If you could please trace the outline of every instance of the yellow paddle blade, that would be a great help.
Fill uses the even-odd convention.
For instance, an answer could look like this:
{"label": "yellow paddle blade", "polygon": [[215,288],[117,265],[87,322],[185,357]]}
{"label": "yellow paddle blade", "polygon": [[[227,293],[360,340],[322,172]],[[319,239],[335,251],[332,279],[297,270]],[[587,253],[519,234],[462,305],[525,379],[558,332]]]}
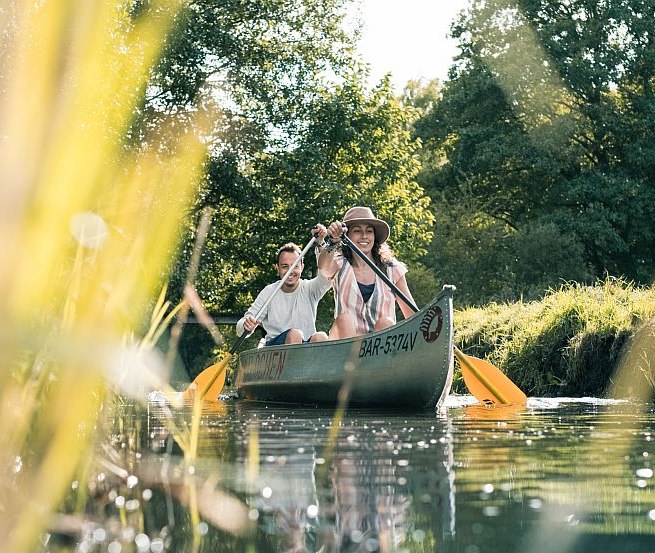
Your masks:
{"label": "yellow paddle blade", "polygon": [[484,360],[466,355],[457,348],[453,349],[459,361],[464,381],[471,394],[482,403],[487,405],[506,404],[523,404],[527,403],[527,397],[508,377],[492,364]]}
{"label": "yellow paddle blade", "polygon": [[226,374],[226,367],[232,356],[229,352],[224,359],[218,363],[211,366],[203,371],[197,376],[189,387],[184,391],[183,396],[185,401],[192,401],[195,394],[200,394],[201,399],[207,401],[216,401],[222,390],[225,382]]}
{"label": "yellow paddle blade", "polygon": [[475,420],[513,421],[518,420],[522,414],[526,412],[526,408],[525,404],[502,404],[488,405],[479,403],[475,403],[464,408],[464,413],[466,417]]}

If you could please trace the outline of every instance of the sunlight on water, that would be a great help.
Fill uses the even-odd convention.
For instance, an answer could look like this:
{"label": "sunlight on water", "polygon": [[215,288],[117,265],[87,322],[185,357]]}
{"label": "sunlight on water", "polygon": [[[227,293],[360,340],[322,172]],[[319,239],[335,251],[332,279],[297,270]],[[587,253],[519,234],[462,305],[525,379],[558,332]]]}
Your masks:
{"label": "sunlight on water", "polygon": [[[470,396],[451,396],[439,414],[399,414],[389,411],[347,411],[335,430],[331,409],[276,407],[236,400],[219,401],[217,409],[203,412],[195,473],[201,499],[224,526],[228,515],[241,508],[247,525],[229,535],[207,525],[203,530],[201,551],[232,551],[236,548],[277,551],[489,552],[582,553],[595,551],[651,553],[655,540],[655,482],[653,478],[655,414],[654,406],[593,398],[533,398],[526,407],[489,409],[475,404]],[[160,419],[163,403],[151,403],[147,413],[134,413],[142,430],[136,441],[140,454],[134,467],[134,486],[115,493],[112,505],[101,523],[106,543],[112,540],[112,529],[131,499],[139,499],[150,540],[160,539],[164,551],[183,551],[189,539],[188,518],[184,514],[184,495],[178,485],[184,468],[180,452]],[[114,449],[128,441],[120,433],[115,436]],[[126,502],[117,509],[115,496],[122,496]],[[333,447],[328,447],[329,436],[338,436]]]}

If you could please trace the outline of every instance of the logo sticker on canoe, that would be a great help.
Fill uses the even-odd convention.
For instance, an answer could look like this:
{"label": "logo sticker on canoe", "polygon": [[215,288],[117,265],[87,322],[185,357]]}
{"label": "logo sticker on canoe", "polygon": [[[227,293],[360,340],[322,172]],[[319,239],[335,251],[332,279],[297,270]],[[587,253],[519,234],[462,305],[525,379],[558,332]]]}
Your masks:
{"label": "logo sticker on canoe", "polygon": [[420,325],[420,329],[426,342],[430,343],[435,341],[440,335],[443,325],[443,313],[440,307],[433,305],[427,311]]}

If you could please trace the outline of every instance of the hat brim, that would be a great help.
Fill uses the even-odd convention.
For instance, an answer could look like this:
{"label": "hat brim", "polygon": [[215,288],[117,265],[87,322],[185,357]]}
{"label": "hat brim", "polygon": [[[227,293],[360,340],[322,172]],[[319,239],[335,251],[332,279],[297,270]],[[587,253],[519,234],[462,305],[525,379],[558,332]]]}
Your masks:
{"label": "hat brim", "polygon": [[390,233],[390,227],[385,221],[378,219],[363,218],[361,219],[350,219],[344,222],[349,229],[351,225],[365,224],[364,225],[372,225],[375,229],[376,241],[381,244],[388,240]]}

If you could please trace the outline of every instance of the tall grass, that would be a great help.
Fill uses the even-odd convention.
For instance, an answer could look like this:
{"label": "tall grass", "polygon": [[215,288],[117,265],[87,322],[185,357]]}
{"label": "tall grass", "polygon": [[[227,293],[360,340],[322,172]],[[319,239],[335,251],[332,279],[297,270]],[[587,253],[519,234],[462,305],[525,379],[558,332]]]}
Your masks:
{"label": "tall grass", "polygon": [[[489,358],[529,395],[546,396],[618,395],[624,397],[651,397],[653,376],[644,347],[655,342],[650,321],[655,317],[655,290],[651,287],[637,287],[622,279],[608,278],[591,286],[567,284],[549,292],[541,301],[525,303],[495,304],[482,308],[474,308],[458,311],[455,316],[457,339],[465,350],[471,354]],[[612,386],[617,381],[619,365],[623,374],[631,374],[633,382],[623,381],[622,387]],[[636,345],[633,338],[641,335],[640,345]]]}
{"label": "tall grass", "polygon": [[[136,107],[142,100],[148,77],[179,4],[176,0],[153,0],[139,16],[128,13],[124,3],[98,0],[49,0],[34,2],[16,0],[0,12],[2,49],[0,120],[0,332],[0,460],[2,468],[0,487],[0,551],[29,552],[91,446],[96,421],[108,391],[116,385],[131,393],[141,393],[148,382],[142,375],[162,372],[166,364],[152,355],[142,355],[133,338],[162,283],[184,212],[190,204],[203,164],[206,149],[197,135],[168,136],[168,151],[131,151],[122,144]],[[197,129],[206,114],[198,113]]]}

